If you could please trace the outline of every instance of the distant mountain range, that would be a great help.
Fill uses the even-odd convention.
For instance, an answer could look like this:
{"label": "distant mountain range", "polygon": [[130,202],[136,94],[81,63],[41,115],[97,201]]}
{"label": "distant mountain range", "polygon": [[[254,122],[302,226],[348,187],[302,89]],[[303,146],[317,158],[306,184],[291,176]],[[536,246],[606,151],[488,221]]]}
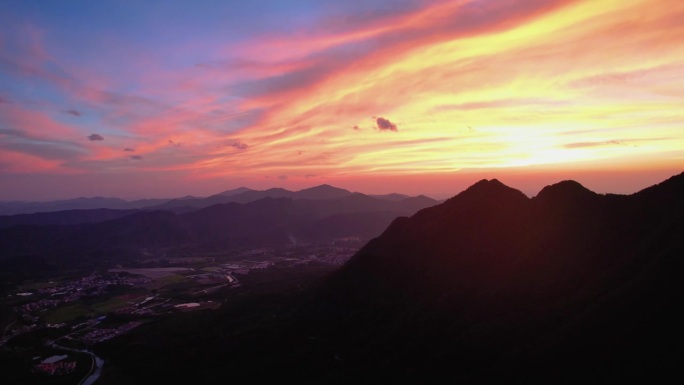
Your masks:
{"label": "distant mountain range", "polygon": [[13,215],[72,210],[100,209],[104,208],[109,209],[125,210],[130,209],[138,209],[150,206],[158,205],[168,201],[168,199],[146,199],[131,201],[116,198],[92,197],[88,198],[82,197],[73,199],[43,202],[5,201],[0,202],[0,215]]}
{"label": "distant mountain range", "polygon": [[[83,197],[74,199],[43,202],[6,201],[0,201],[0,216],[39,213],[72,210],[105,209],[127,210],[134,209],[157,210],[168,210],[176,212],[187,212],[221,203],[247,203],[268,197],[273,198],[283,198],[317,200],[323,200],[343,197],[353,195],[350,191],[325,184],[298,191],[291,191],[280,188],[274,188],[266,190],[254,190],[244,187],[226,191],[207,197],[197,197],[189,196],[172,199],[147,199],[128,201],[117,198],[94,197],[88,198]],[[370,195],[371,197],[383,200],[400,201],[410,197],[406,195],[393,193],[384,195]]]}
{"label": "distant mountain range", "polygon": [[72,210],[0,217],[0,262],[0,268],[11,269],[18,267],[40,268],[41,263],[29,264],[28,260],[41,261],[46,267],[56,268],[83,264],[106,265],[146,256],[195,255],[202,252],[223,251],[238,247],[283,246],[312,243],[329,243],[338,238],[355,237],[365,241],[380,234],[395,217],[412,214],[421,209],[434,205],[438,201],[422,196],[396,200],[383,200],[325,185],[295,192],[279,189],[260,191],[241,189],[226,192],[202,199],[192,198],[170,201],[162,205],[134,210],[112,210],[108,209]]}
{"label": "distant mountain range", "polygon": [[156,206],[147,207],[150,209],[155,209],[168,210],[180,213],[187,212],[223,203],[250,203],[265,198],[287,198],[295,200],[305,199],[306,200],[326,200],[346,197],[352,195],[350,191],[338,188],[328,185],[322,185],[294,192],[280,188],[274,188],[262,191],[243,188],[227,191],[204,198],[182,199],[174,199]]}

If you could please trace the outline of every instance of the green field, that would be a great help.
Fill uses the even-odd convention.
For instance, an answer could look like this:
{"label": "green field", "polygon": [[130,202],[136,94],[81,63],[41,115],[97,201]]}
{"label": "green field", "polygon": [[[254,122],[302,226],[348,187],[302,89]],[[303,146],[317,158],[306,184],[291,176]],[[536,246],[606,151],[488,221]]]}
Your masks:
{"label": "green field", "polygon": [[129,302],[135,302],[143,300],[147,295],[139,295],[135,296],[127,295],[122,296],[117,296],[105,301],[99,302],[94,304],[89,307],[92,311],[100,315],[109,313],[120,309],[129,306]]}
{"label": "green field", "polygon": [[82,303],[78,302],[71,305],[58,307],[49,312],[45,317],[45,322],[54,324],[68,322],[81,317],[91,315],[86,308]]}
{"label": "green field", "polygon": [[154,279],[153,284],[153,288],[157,289],[170,285],[184,282],[189,279],[181,275],[176,274],[172,274],[158,279]]}

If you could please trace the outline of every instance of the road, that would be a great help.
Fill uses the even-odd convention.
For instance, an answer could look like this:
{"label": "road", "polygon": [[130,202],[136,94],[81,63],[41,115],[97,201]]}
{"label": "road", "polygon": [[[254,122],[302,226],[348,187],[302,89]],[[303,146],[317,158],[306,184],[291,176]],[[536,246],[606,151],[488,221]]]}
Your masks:
{"label": "road", "polygon": [[10,327],[17,321],[16,318],[13,321],[8,324],[7,325],[4,330],[2,337],[4,339],[5,336]]}
{"label": "road", "polygon": [[47,344],[54,348],[67,351],[74,352],[84,353],[90,355],[91,359],[91,367],[89,371],[86,375],[77,385],[91,385],[98,379],[101,374],[104,364],[104,360],[97,356],[93,353],[87,350],[75,349],[62,346],[56,344],[53,340]]}

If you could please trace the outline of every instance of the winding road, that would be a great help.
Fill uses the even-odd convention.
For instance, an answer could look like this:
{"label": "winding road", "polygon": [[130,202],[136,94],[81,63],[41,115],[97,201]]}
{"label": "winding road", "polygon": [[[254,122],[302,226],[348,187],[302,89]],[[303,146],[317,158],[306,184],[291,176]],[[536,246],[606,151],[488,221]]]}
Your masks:
{"label": "winding road", "polygon": [[84,353],[90,355],[91,359],[91,369],[86,375],[77,385],[91,385],[98,379],[101,374],[104,364],[104,360],[97,356],[93,353],[87,350],[76,349],[60,346],[53,341],[47,344],[54,348],[67,351],[74,352]]}

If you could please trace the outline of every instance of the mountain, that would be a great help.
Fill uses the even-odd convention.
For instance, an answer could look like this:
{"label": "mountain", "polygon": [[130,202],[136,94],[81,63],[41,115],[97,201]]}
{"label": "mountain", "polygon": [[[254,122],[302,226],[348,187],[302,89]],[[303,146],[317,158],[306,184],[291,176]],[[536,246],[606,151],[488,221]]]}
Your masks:
{"label": "mountain", "polygon": [[171,200],[160,205],[148,207],[148,209],[155,210],[169,210],[178,213],[184,213],[218,204],[233,203],[240,203],[244,204],[267,198],[282,198],[314,200],[325,200],[341,198],[352,194],[349,191],[328,185],[322,185],[294,192],[280,188],[273,188],[265,190],[253,190],[245,188],[240,188],[235,190],[231,190],[205,198],[200,198],[189,200]]}
{"label": "mountain", "polygon": [[427,208],[408,218],[397,218],[382,235],[370,242],[326,283],[310,312],[317,314],[316,322],[328,325],[320,333],[353,362],[348,364],[370,376],[410,383],[419,382],[425,372],[439,374],[456,383],[566,383],[665,379],[672,374],[681,379],[678,367],[684,353],[682,287],[684,244],[684,173],[658,185],[629,196],[595,194],[572,180],[548,186],[532,199],[496,180],[483,180],[440,205]]}
{"label": "mountain", "polygon": [[294,199],[324,200],[329,199],[333,199],[345,197],[352,194],[348,190],[337,188],[326,184],[306,189],[303,189],[293,194]]}
{"label": "mountain", "polygon": [[[379,200],[360,194],[353,194],[327,186],[290,194],[285,190],[268,190],[264,192],[247,191],[234,195],[241,196],[265,193],[303,196],[311,199],[274,198],[268,197],[242,204],[234,202],[214,205],[183,213],[159,210],[128,213],[111,211],[94,213],[88,211],[33,214],[28,217],[7,217],[5,222],[16,225],[0,231],[0,268],[10,269],[28,256],[47,260],[57,266],[77,265],[81,260],[84,265],[113,264],[145,256],[184,255],[207,251],[224,251],[239,247],[285,246],[304,243],[329,244],[338,238],[356,237],[364,241],[376,236],[397,216],[409,215],[434,203],[431,199],[408,200],[397,202]],[[104,221],[106,214],[117,218]]]}
{"label": "mountain", "polygon": [[72,210],[101,209],[101,208],[125,210],[135,209],[162,204],[169,199],[145,199],[132,201],[128,201],[117,198],[94,197],[88,198],[82,197],[79,198],[46,202],[26,202],[22,201],[0,202],[0,215],[10,215],[29,214],[43,212],[50,212]]}
{"label": "mountain", "polygon": [[137,210],[92,209],[90,210],[70,210],[50,212],[43,212],[30,214],[10,215],[0,216],[0,229],[20,225],[69,225],[101,222],[126,216],[137,212]]}
{"label": "mountain", "polygon": [[251,191],[255,191],[254,190],[244,187],[240,187],[240,188],[229,190],[227,190],[217,194],[215,195],[227,196],[231,196]]}
{"label": "mountain", "polygon": [[[0,215],[14,215],[76,210],[104,209],[123,210],[143,209],[150,211],[163,210],[172,211],[178,214],[186,213],[218,204],[231,203],[248,203],[266,198],[283,198],[313,200],[325,200],[342,198],[351,195],[350,191],[325,184],[297,191],[292,191],[280,188],[273,188],[265,190],[255,190],[244,187],[228,190],[206,197],[187,196],[173,199],[147,199],[128,201],[116,198],[105,198],[101,197],[83,198],[45,202],[26,202],[20,201],[0,202]],[[410,197],[402,194],[389,194],[374,197],[381,200],[402,201]]]}
{"label": "mountain", "polygon": [[391,194],[377,195],[368,195],[374,198],[393,201],[400,201],[409,198],[409,196],[404,194],[392,193]]}

